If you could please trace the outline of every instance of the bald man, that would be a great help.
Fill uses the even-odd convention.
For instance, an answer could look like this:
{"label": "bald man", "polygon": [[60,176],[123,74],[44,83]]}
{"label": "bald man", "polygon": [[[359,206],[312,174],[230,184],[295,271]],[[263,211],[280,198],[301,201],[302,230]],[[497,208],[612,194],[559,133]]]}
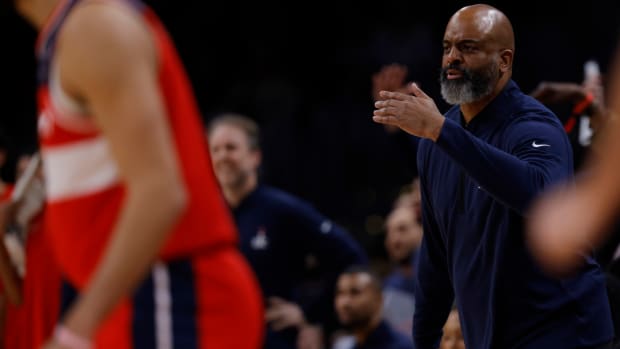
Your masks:
{"label": "bald man", "polygon": [[515,48],[512,26],[504,13],[487,5],[474,5],[460,9],[450,19],[444,35],[442,68],[440,77],[442,97],[453,106],[444,116],[439,112],[433,100],[415,85],[409,85],[410,94],[382,91],[372,119],[377,123],[393,125],[422,138],[418,154],[422,200],[424,235],[419,255],[415,295],[416,305],[413,328],[413,338],[417,349],[437,348],[453,299],[457,302],[467,348],[608,348],[613,335],[610,313],[602,271],[592,258],[584,256],[584,266],[568,279],[553,278],[543,272],[527,250],[524,235],[524,214],[535,197],[552,184],[572,177],[572,151],[566,135],[556,116],[537,101],[522,93],[511,77]]}

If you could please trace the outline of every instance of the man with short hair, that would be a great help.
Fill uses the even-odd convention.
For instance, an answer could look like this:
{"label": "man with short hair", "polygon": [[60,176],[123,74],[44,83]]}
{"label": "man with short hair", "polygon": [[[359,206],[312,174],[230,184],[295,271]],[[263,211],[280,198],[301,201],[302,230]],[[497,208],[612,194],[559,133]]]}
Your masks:
{"label": "man with short hair", "polygon": [[509,348],[610,348],[613,331],[603,272],[591,257],[584,257],[586,264],[575,276],[561,279],[547,276],[534,260],[526,247],[524,233],[524,215],[535,197],[555,182],[571,178],[573,168],[570,144],[562,126],[556,116],[537,101],[521,92],[511,77],[515,46],[512,25],[504,14],[491,6],[480,4],[462,8],[451,17],[444,34],[441,88],[443,98],[454,106],[443,116],[432,100],[414,84],[410,85],[411,95],[395,92],[380,91],[383,100],[377,102],[373,120],[379,123],[396,125],[410,133],[423,138],[418,153],[423,209],[424,235],[418,261],[413,337],[417,349],[435,349],[454,299],[459,309],[466,347],[474,349]]}
{"label": "man with short hair", "polygon": [[[256,274],[265,298],[267,326],[265,348],[274,349],[295,349],[300,341],[313,342],[313,345],[320,345],[321,339],[315,324],[329,325],[333,321],[333,286],[339,273],[349,265],[365,263],[367,259],[362,248],[344,229],[324,216],[308,203],[284,191],[259,183],[258,171],[261,161],[259,126],[248,117],[237,114],[224,114],[215,118],[209,123],[208,136],[214,171],[223,191],[225,198],[232,210],[240,235],[240,247]],[[304,281],[308,281],[308,258],[315,262],[320,285],[315,297],[301,297],[300,292]]]}
{"label": "man with short hair", "polygon": [[344,327],[352,332],[355,338],[355,344],[354,349],[412,349],[411,339],[395,330],[382,318],[382,288],[381,283],[374,273],[367,268],[354,266],[346,270],[339,276],[336,288],[336,293],[334,301],[336,312],[341,323]]}

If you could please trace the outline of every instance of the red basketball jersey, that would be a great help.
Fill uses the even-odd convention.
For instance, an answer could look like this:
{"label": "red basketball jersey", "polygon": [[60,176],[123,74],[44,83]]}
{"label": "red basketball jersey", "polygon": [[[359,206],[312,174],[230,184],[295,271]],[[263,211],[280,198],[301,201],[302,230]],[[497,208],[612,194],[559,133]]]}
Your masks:
{"label": "red basketball jersey", "polygon": [[[119,176],[116,164],[110,153],[104,136],[84,110],[61,90],[54,60],[54,51],[59,29],[70,11],[80,1],[62,1],[48,22],[38,41],[37,47],[39,63],[39,133],[46,184],[47,203],[46,218],[52,242],[62,270],[72,282],[81,288],[92,271],[114,227],[125,198],[125,184]],[[159,256],[164,260],[179,257],[188,257],[219,245],[231,245],[236,243],[236,233],[233,222],[212,170],[202,124],[191,86],[171,40],[154,13],[145,6],[129,1],[115,1],[132,8],[140,14],[150,30],[157,49],[159,64],[159,84],[182,173],[189,196],[189,204]]]}

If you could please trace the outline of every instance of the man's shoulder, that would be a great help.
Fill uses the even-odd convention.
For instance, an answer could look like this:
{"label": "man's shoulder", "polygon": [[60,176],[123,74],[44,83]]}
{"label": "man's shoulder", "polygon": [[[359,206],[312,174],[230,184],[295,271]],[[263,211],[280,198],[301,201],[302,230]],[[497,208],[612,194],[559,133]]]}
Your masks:
{"label": "man's shoulder", "polygon": [[557,116],[552,111],[539,101],[531,96],[522,92],[521,90],[518,90],[518,93],[514,94],[515,103],[513,103],[513,108],[516,115],[529,115],[536,116],[544,118],[553,119],[557,119]]}
{"label": "man's shoulder", "polygon": [[392,338],[391,345],[386,349],[412,349],[413,347],[412,339],[408,337],[402,333],[393,329],[392,328],[392,332],[393,336]]}
{"label": "man's shoulder", "polygon": [[273,187],[269,186],[261,185],[257,190],[257,195],[260,199],[261,203],[266,204],[284,209],[301,209],[307,206],[310,206],[309,203],[293,194],[278,188]]}
{"label": "man's shoulder", "polygon": [[93,45],[99,43],[104,46],[112,44],[116,50],[123,47],[131,48],[145,40],[150,40],[150,34],[143,20],[132,9],[127,6],[111,6],[112,2],[108,3],[99,1],[94,1],[90,2],[86,2],[76,5],[71,11],[64,22],[61,30],[59,33],[61,37],[68,37],[73,46],[80,43]]}

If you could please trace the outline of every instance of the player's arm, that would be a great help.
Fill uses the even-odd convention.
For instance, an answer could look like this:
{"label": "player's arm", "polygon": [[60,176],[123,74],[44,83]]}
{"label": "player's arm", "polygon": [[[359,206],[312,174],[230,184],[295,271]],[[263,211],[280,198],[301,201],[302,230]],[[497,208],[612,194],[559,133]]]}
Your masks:
{"label": "player's arm", "polygon": [[[604,133],[600,143],[592,154],[586,167],[582,173],[582,178],[578,179],[577,197],[592,206],[592,213],[596,218],[596,226],[589,228],[597,233],[604,230],[608,226],[616,219],[618,210],[620,207],[620,180],[618,180],[618,174],[620,174],[620,161],[618,161],[618,154],[620,154],[620,121],[617,117],[607,121],[605,127]],[[600,237],[594,236],[594,242],[598,244]]]}
{"label": "player's arm", "polygon": [[62,86],[67,92],[85,103],[108,142],[111,153],[117,164],[121,178],[126,186],[126,196],[112,235],[94,274],[76,302],[72,306],[64,320],[64,326],[74,333],[86,337],[92,336],[98,325],[123,296],[129,294],[144,276],[186,205],[186,190],[182,181],[178,161],[173,150],[173,143],[158,83],[157,73],[158,64],[154,40],[139,16],[121,5],[93,1],[76,8],[68,19],[59,39],[58,54]]}

